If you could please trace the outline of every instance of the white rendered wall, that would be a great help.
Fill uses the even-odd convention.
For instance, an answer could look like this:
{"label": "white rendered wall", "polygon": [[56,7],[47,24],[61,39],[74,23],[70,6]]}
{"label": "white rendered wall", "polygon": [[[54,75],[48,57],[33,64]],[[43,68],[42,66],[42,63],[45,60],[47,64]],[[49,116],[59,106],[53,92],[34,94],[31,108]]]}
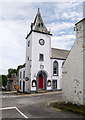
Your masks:
{"label": "white rendered wall", "polygon": [[[31,68],[31,80],[36,79],[36,74],[37,76],[36,72],[37,73],[41,70],[40,67],[41,64],[44,65],[44,69],[43,70],[47,71],[48,75],[47,80],[50,79],[51,81],[51,61],[50,57],[51,45],[51,40],[50,36],[49,36],[45,34],[34,32],[32,32],[32,59],[31,63],[32,61]],[[42,61],[39,61],[39,56],[40,52],[42,54],[44,54],[44,61],[40,62]],[[44,39],[45,40],[45,44],[44,45],[40,45],[39,43],[39,39]],[[33,87],[31,87],[32,92],[34,90],[36,90],[36,86],[35,88]],[[47,87],[47,89],[51,89],[51,87]],[[32,86],[31,83],[30,86]]]}
{"label": "white rendered wall", "polygon": [[[83,103],[85,107],[85,20],[84,18],[83,25]],[[85,5],[85,4],[84,3],[84,5]]]}
{"label": "white rendered wall", "polygon": [[[66,60],[53,59],[52,60],[52,70],[51,68],[52,74],[52,80],[57,80],[57,89],[62,89],[62,63]],[[58,62],[58,68],[59,72],[58,70],[58,76],[54,76],[53,73],[53,62],[56,61]]]}
{"label": "white rendered wall", "polygon": [[72,48],[67,58],[63,67],[63,100],[65,101],[74,103],[79,104],[83,104],[83,45],[82,47],[83,43],[83,22],[81,22],[77,24],[76,27],[76,39]]}
{"label": "white rendered wall", "polygon": [[[25,92],[28,92],[28,81],[25,81],[25,78],[23,78],[23,72],[25,71],[25,67],[20,69],[19,70],[19,91],[23,92],[23,80],[25,83]],[[22,75],[20,79],[20,76],[20,72],[22,72]],[[20,87],[20,80],[21,82],[21,90]]]}
{"label": "white rendered wall", "polygon": [[[23,76],[23,72],[25,69],[26,68],[23,68],[19,69],[19,91],[21,91],[22,93],[23,89],[23,79],[24,81]],[[21,82],[21,90],[20,87],[20,80]],[[21,79],[20,76],[20,71],[21,73]]]}
{"label": "white rendered wall", "polygon": [[[30,78],[29,79],[29,81],[27,83],[27,87],[26,87],[28,92],[30,92],[30,88],[31,74],[31,67],[32,53],[32,34],[30,34],[28,38],[26,40],[26,68],[25,69],[26,73],[26,77]],[[28,48],[28,45],[28,41],[30,41],[30,44]],[[28,59],[29,56],[29,61]]]}

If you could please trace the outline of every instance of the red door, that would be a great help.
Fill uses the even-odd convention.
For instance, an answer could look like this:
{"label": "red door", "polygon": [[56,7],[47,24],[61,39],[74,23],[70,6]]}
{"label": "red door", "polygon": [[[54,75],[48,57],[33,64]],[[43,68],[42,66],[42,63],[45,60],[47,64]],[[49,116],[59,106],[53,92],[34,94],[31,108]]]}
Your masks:
{"label": "red door", "polygon": [[43,76],[39,76],[39,88],[43,88]]}

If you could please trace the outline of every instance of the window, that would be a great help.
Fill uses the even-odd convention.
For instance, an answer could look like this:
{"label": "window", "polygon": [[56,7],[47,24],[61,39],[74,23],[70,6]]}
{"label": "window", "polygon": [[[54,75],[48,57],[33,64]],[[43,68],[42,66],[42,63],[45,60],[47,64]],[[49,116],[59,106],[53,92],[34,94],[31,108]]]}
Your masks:
{"label": "window", "polygon": [[21,80],[20,82],[20,90],[21,88]]}
{"label": "window", "polygon": [[39,61],[44,61],[44,55],[43,54],[39,54]]}
{"label": "window", "polygon": [[40,28],[43,27],[43,23],[41,21],[38,25]]}
{"label": "window", "polygon": [[28,48],[30,45],[30,41],[28,41]]}
{"label": "window", "polygon": [[22,72],[20,72],[20,79],[22,76]]}
{"label": "window", "polygon": [[32,83],[32,87],[36,87],[36,80],[33,80]]}
{"label": "window", "polygon": [[28,56],[28,60],[29,62],[29,58]]}
{"label": "window", "polygon": [[25,78],[25,71],[23,71],[23,78]]}
{"label": "window", "polygon": [[47,82],[47,86],[50,87],[51,85],[51,80],[48,80]]}
{"label": "window", "polygon": [[53,82],[52,86],[53,84],[53,89],[57,89],[57,80],[53,80],[52,84]]}
{"label": "window", "polygon": [[57,75],[58,77],[58,62],[56,61],[54,61],[53,66],[53,75]]}
{"label": "window", "polygon": [[62,68],[63,66],[65,62],[65,60],[62,64]]}

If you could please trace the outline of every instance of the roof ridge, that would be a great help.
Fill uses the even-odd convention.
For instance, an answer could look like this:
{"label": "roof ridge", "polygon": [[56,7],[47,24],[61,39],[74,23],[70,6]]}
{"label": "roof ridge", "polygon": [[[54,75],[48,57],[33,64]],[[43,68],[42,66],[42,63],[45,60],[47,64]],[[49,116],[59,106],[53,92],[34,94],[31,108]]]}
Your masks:
{"label": "roof ridge", "polygon": [[53,49],[60,50],[71,51],[66,49],[55,48],[50,48]]}

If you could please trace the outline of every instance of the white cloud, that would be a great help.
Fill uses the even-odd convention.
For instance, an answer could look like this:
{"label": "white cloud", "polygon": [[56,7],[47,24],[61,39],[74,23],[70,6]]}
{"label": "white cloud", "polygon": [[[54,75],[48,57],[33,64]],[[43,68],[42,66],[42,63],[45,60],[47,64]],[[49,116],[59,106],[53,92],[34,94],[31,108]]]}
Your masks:
{"label": "white cloud", "polygon": [[63,33],[65,29],[66,30],[74,27],[74,24],[73,23],[65,22],[60,23],[56,22],[58,23],[52,23],[48,25],[48,28],[52,28],[51,29],[52,32],[56,32],[56,33],[63,30]]}
{"label": "white cloud", "polygon": [[[24,63],[25,62],[26,42],[25,38],[28,31],[30,31],[30,26],[32,21],[33,22],[35,16],[36,16],[38,6],[40,8],[41,14],[43,18],[46,23],[45,23],[48,28],[50,28],[53,34],[56,33],[56,37],[55,35],[52,39],[52,47],[62,48],[69,49],[72,45],[75,38],[75,36],[73,32],[71,32],[74,26],[74,20],[77,20],[81,18],[81,14],[78,13],[77,9],[76,9],[73,10],[73,6],[74,8],[80,4],[74,3],[73,2],[73,0],[71,0],[72,1],[68,3],[67,4],[65,0],[61,0],[66,3],[60,3],[60,0],[57,0],[57,3],[53,3],[53,1],[52,2],[44,3],[35,2],[35,3],[30,2],[30,3],[24,1],[21,2],[14,0],[13,4],[12,2],[7,3],[8,0],[5,2],[0,3],[0,10],[1,8],[0,17],[0,47],[3,49],[0,49],[0,54],[2,58],[0,61],[1,70],[0,68],[0,74],[5,74],[7,73],[7,69],[11,67],[12,68],[17,68],[17,66]],[[68,18],[73,19],[73,21],[68,21],[67,22]],[[58,36],[58,34],[61,34],[61,36]],[[74,0],[76,3],[77,1],[78,0]],[[78,10],[81,11],[81,9]]]}
{"label": "white cloud", "polygon": [[1,2],[83,2],[85,0],[79,0],[81,1],[75,0],[69,0],[71,1],[67,0],[35,0],[37,1],[33,0],[11,0],[13,1],[9,0],[1,0]]}
{"label": "white cloud", "polygon": [[26,48],[25,48],[26,46],[25,45],[26,43],[25,36],[26,38],[27,26],[26,27],[27,23],[25,23],[18,21],[3,21],[1,25],[0,23],[0,28],[2,28],[0,32],[1,33],[0,36],[1,40],[0,41],[0,47],[2,48],[1,51],[2,53],[1,54],[2,62],[0,64],[3,64],[1,65],[2,67],[2,71],[4,68],[4,71],[3,72],[7,70],[9,67],[13,68],[14,66],[14,68],[18,66],[19,64],[23,64],[25,61],[25,52]]}
{"label": "white cloud", "polygon": [[59,36],[55,37],[57,36],[52,37],[52,43],[51,41],[52,45],[52,48],[57,48],[66,49],[70,49],[72,46],[76,37],[74,36],[76,35],[62,35],[60,36]]}

